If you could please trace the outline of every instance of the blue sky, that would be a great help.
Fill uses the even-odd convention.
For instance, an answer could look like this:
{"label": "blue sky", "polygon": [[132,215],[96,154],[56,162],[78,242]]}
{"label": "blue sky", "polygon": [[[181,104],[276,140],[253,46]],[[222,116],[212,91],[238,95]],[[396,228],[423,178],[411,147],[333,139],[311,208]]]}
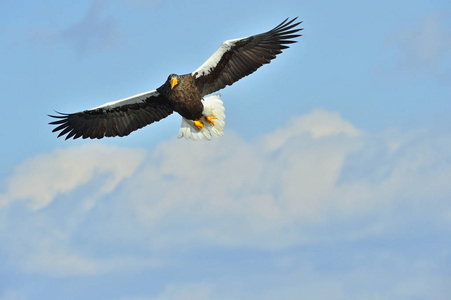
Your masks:
{"label": "blue sky", "polygon": [[[2,91],[0,197],[0,300],[45,299],[126,299],[131,300],[214,299],[446,299],[451,293],[451,119],[451,5],[449,1],[233,1],[158,1],[135,0],[93,1],[0,1],[0,86]],[[199,67],[224,41],[267,31],[289,16],[303,19],[303,36],[273,62],[221,92],[227,112],[225,136],[212,142],[194,142],[176,139],[181,120],[177,114],[123,138],[65,141],[52,134],[47,115],[55,110],[73,113],[159,87],[170,73],[187,74]]]}

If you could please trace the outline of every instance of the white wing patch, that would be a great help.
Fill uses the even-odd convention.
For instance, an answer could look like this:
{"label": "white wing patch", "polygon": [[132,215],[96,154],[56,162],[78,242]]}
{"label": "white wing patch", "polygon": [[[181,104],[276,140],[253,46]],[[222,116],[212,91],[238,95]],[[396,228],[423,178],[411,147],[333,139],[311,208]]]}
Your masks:
{"label": "white wing patch", "polygon": [[91,110],[102,109],[106,110],[130,104],[140,103],[144,101],[147,98],[151,96],[157,96],[160,94],[155,90],[154,90],[147,92],[143,93],[119,100],[111,102],[109,102],[100,106],[90,109]]}
{"label": "white wing patch", "polygon": [[243,37],[245,38],[242,38],[230,40],[225,41],[209,59],[202,64],[199,68],[195,70],[192,74],[195,78],[199,78],[201,76],[207,75],[211,73],[211,72],[217,65],[224,54],[228,51],[235,45],[237,41],[244,39],[248,38],[247,37]]}
{"label": "white wing patch", "polygon": [[[220,94],[216,94],[208,97],[205,97],[202,101],[204,108],[202,113],[204,117],[200,118],[204,125],[204,127],[200,130],[194,125],[194,121],[182,118],[182,122],[181,127],[179,131],[178,137],[179,139],[183,137],[186,139],[199,140],[210,140],[214,137],[224,136],[223,128],[225,125],[225,109],[222,101],[220,98]],[[208,123],[205,117],[213,117],[217,118],[213,120],[214,124],[215,125]]]}

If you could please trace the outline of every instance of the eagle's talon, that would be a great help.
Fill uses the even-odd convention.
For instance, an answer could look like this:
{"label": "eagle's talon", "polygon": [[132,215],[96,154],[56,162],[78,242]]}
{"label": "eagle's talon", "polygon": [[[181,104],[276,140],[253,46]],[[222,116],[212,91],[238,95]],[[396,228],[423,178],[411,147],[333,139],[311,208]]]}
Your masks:
{"label": "eagle's talon", "polygon": [[207,122],[213,125],[214,125],[216,124],[212,121],[215,119],[218,119],[216,117],[212,116],[208,117],[206,117]]}
{"label": "eagle's talon", "polygon": [[204,126],[202,122],[203,121],[197,120],[196,120],[195,119],[194,124],[199,130],[203,129],[203,125]]}

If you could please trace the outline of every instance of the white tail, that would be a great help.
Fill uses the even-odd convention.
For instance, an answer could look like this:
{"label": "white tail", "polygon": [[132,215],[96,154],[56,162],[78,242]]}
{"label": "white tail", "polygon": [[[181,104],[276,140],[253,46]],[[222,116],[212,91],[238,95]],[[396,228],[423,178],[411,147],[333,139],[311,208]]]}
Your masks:
{"label": "white tail", "polygon": [[[203,113],[202,111],[203,116],[201,120],[204,125],[202,129],[198,129],[194,123],[194,121],[182,118],[182,122],[181,127],[179,131],[178,138],[184,137],[185,139],[202,140],[210,140],[214,137],[224,136],[223,129],[225,125],[225,109],[222,101],[220,98],[220,94],[216,94],[208,97],[205,97],[202,101],[204,108]],[[206,119],[206,117],[213,117],[217,118],[213,120],[214,124],[209,123]]]}

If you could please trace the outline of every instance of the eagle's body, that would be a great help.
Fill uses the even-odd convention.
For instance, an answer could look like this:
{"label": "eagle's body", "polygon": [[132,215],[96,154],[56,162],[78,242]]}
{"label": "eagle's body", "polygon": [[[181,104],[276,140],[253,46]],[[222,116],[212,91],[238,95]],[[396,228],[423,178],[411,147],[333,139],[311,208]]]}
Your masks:
{"label": "eagle's body", "polygon": [[[202,97],[199,91],[196,86],[194,78],[191,74],[187,74],[179,76],[174,74],[172,74],[166,82],[161,87],[157,89],[158,92],[166,97],[171,105],[174,111],[178,113],[183,117],[190,120],[199,120],[202,116],[203,106],[201,101]],[[177,78],[178,84],[172,90],[170,84],[168,84],[171,77]]]}
{"label": "eagle's body", "polygon": [[166,117],[175,111],[183,117],[178,137],[190,138],[196,140],[205,139],[209,140],[214,136],[222,136],[225,116],[223,102],[219,99],[220,95],[207,96],[227,86],[252,73],[264,64],[267,64],[291,44],[297,42],[291,39],[301,36],[297,32],[301,30],[298,26],[301,22],[293,23],[296,19],[287,19],[270,31],[256,35],[238,39],[225,41],[213,55],[195,71],[190,74],[181,75],[171,74],[163,85],[155,90],[120,100],[108,103],[82,112],[50,116],[59,119],[50,123],[57,126],[53,131],[61,131],[57,137],[67,134],[66,139],[73,138],[98,138],[120,136],[125,136],[136,130]]}

